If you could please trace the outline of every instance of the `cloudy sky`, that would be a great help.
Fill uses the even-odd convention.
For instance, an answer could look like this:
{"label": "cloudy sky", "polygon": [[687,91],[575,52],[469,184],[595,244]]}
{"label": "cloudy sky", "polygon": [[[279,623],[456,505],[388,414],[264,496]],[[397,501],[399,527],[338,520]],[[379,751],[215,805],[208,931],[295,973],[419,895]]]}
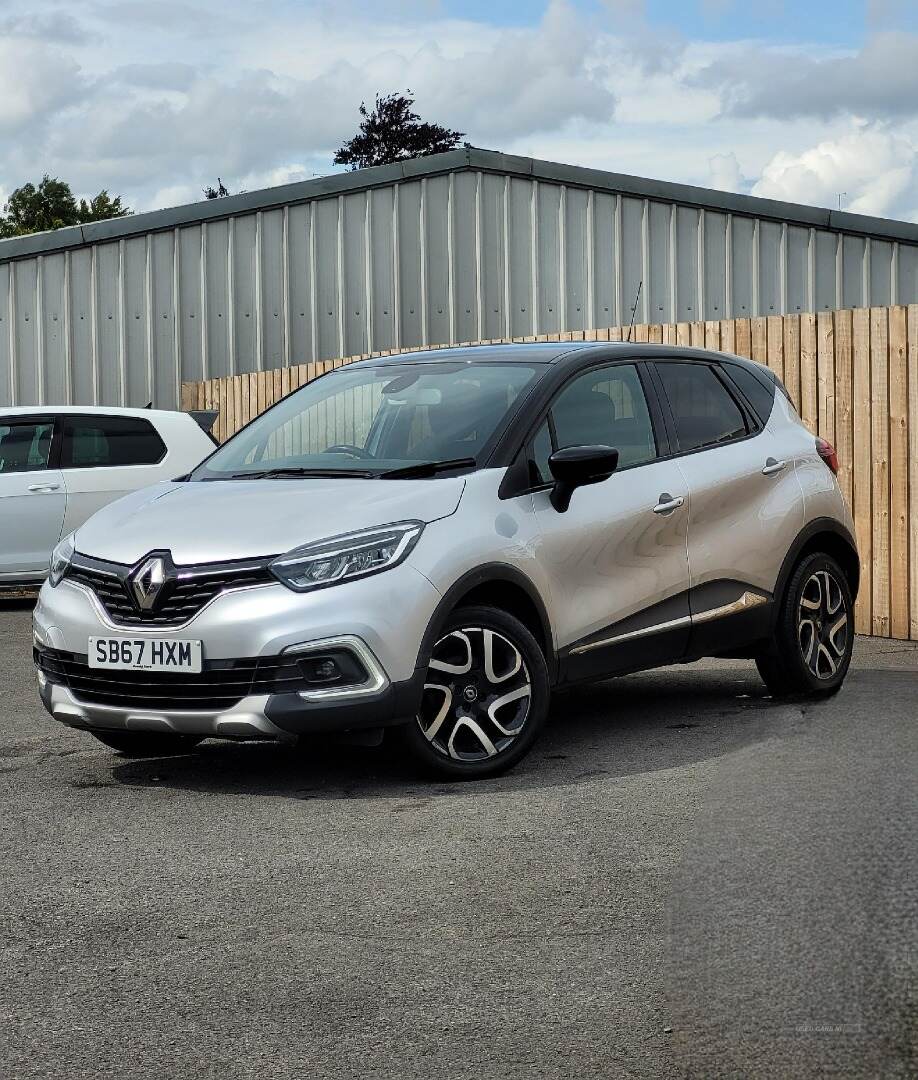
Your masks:
{"label": "cloudy sky", "polygon": [[15,186],[48,172],[68,180],[81,196],[105,187],[139,210],[193,201],[218,174],[233,191],[329,173],[335,147],[356,130],[358,104],[376,93],[411,87],[422,116],[462,130],[473,145],[572,163],[827,206],[842,205],[851,210],[918,221],[918,0],[415,0],[0,0],[0,203]]}

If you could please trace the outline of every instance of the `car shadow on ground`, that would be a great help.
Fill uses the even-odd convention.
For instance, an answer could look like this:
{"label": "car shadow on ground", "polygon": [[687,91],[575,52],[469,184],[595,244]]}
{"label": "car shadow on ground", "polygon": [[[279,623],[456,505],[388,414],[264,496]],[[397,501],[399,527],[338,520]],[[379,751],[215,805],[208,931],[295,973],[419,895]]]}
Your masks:
{"label": "car shadow on ground", "polygon": [[136,760],[116,758],[112,766],[113,781],[131,787],[164,787],[216,794],[257,794],[298,799],[389,798],[461,791],[469,795],[530,790],[578,784],[603,777],[614,778],[660,772],[722,756],[776,735],[791,718],[800,718],[800,708],[773,703],[751,666],[718,672],[666,669],[580,687],[555,695],[547,728],[529,756],[513,772],[496,778],[463,785],[421,775],[409,763],[388,748],[353,745],[317,737],[296,748],[261,742],[204,741],[193,754],[177,757]]}
{"label": "car shadow on ground", "polygon": [[31,594],[16,595],[4,594],[0,591],[0,615],[6,612],[19,611],[26,611],[34,609],[38,599],[37,593]]}

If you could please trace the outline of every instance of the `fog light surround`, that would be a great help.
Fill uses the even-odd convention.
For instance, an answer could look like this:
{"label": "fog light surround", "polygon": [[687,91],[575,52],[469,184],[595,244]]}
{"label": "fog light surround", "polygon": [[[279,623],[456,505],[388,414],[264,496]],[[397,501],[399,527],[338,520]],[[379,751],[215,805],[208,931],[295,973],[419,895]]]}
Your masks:
{"label": "fog light surround", "polygon": [[388,679],[379,662],[366,644],[358,636],[344,635],[339,637],[317,640],[291,646],[284,650],[284,654],[296,654],[302,658],[300,667],[306,681],[315,681],[314,688],[298,691],[298,695],[305,700],[322,700],[365,696],[378,693],[388,685]]}

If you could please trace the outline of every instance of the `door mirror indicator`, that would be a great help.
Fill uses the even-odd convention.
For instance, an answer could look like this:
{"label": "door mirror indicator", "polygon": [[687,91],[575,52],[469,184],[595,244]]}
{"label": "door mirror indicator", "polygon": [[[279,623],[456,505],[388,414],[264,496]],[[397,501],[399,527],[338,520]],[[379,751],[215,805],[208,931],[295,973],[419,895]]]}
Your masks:
{"label": "door mirror indicator", "polygon": [[555,451],[549,459],[549,467],[555,482],[550,494],[551,505],[560,513],[566,512],[576,488],[605,480],[616,470],[619,459],[619,450],[603,445],[571,446]]}

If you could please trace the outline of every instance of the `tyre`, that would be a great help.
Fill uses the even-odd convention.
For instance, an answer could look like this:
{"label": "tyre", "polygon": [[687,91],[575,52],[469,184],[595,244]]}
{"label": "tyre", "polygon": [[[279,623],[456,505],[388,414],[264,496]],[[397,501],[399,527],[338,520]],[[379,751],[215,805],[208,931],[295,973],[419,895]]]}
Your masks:
{"label": "tyre", "polygon": [[842,684],[850,663],[854,641],[853,602],[847,578],[837,562],[826,554],[816,553],[804,557],[792,573],[780,603],[773,640],[769,649],[756,658],[758,671],[774,696],[824,696],[835,692]]}
{"label": "tyre", "polygon": [[445,623],[431,652],[420,710],[416,720],[393,731],[399,744],[428,772],[452,779],[477,779],[496,775],[514,766],[530,750],[546,720],[550,695],[547,662],[535,638],[521,622],[504,611],[486,606],[458,608]]}
{"label": "tyre", "polygon": [[185,754],[194,749],[201,740],[200,737],[166,733],[119,731],[93,731],[93,736],[105,745],[129,757],[154,757]]}

